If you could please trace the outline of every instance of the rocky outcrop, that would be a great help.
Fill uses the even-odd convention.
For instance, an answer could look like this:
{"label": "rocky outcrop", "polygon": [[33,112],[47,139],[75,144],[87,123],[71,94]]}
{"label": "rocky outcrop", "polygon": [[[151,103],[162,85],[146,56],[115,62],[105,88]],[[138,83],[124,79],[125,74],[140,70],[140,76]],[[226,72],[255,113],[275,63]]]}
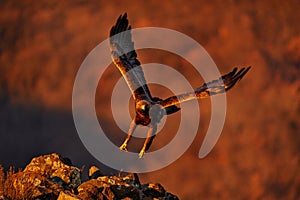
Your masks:
{"label": "rocky outcrop", "polygon": [[120,199],[132,199],[136,200],[145,199],[155,199],[174,200],[179,199],[174,195],[165,191],[165,190],[160,184],[156,183],[141,184],[137,175],[138,174],[129,174],[126,176],[105,176],[96,166],[92,166],[89,171],[89,180],[84,182],[81,179],[81,170],[73,166],[70,160],[62,157],[54,153],[53,154],[36,157],[26,166],[24,170],[15,173],[13,169],[9,169],[5,177],[2,166],[0,169],[0,200],[19,199],[47,199],[70,200],[93,200],[97,199],[101,200]]}

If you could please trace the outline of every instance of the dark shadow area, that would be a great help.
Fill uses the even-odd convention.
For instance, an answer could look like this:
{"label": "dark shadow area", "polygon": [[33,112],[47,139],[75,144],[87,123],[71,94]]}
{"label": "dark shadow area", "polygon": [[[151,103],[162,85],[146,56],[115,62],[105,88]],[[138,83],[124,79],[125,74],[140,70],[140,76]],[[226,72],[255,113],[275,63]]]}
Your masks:
{"label": "dark shadow area", "polygon": [[72,113],[61,110],[52,110],[37,106],[12,105],[8,103],[9,104],[1,104],[0,108],[0,152],[0,162],[7,170],[9,166],[13,166],[17,169],[22,168],[28,164],[33,157],[45,154],[49,154],[55,152],[70,159],[74,165],[80,168],[85,166],[86,170],[92,165],[96,165],[100,167],[102,171],[109,174],[116,172],[100,163],[90,155],[80,140],[74,125]]}

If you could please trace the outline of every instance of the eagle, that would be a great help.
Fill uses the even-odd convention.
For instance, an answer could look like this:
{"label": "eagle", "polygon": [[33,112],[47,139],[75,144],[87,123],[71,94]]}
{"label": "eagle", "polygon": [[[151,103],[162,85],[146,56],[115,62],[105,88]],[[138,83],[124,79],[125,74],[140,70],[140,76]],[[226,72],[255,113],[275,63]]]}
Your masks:
{"label": "eagle", "polygon": [[[129,24],[126,13],[119,16],[115,24],[111,29],[109,34],[110,38],[109,40],[111,56],[114,64],[119,69],[129,88],[133,97],[135,105],[135,115],[131,123],[125,140],[119,148],[124,151],[127,151],[127,146],[137,126],[138,125],[147,126],[149,127],[145,141],[139,153],[139,157],[142,158],[144,154],[149,148],[151,145],[156,133],[158,124],[164,115],[169,115],[175,113],[180,110],[179,104],[195,99],[201,99],[206,98],[212,95],[223,93],[229,90],[240,80],[244,77],[246,73],[250,70],[251,66],[239,69],[236,67],[230,72],[222,76],[218,79],[205,83],[200,87],[195,89],[194,92],[190,92],[181,94],[164,99],[161,99],[157,97],[152,97],[148,86],[146,82],[141,64],[134,49],[134,43],[131,36],[131,27]],[[126,52],[128,48],[133,51]]]}

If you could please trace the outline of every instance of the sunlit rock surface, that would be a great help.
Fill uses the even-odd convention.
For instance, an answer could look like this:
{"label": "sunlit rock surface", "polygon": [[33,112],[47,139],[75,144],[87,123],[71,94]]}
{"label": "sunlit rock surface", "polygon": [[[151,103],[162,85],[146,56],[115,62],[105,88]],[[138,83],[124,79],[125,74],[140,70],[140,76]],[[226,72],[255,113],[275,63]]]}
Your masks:
{"label": "sunlit rock surface", "polygon": [[81,180],[81,170],[74,166],[69,159],[62,157],[54,152],[53,154],[36,157],[27,165],[23,171],[14,172],[12,168],[5,174],[2,166],[0,169],[0,199],[48,199],[71,200],[87,200],[104,199],[108,200],[113,199],[133,199],[137,200],[142,199],[154,199],[175,200],[179,197],[167,192],[159,183],[153,183],[141,184],[137,175],[138,174],[129,174],[125,176],[105,176],[96,166],[92,166],[89,171],[89,180],[84,182]]}

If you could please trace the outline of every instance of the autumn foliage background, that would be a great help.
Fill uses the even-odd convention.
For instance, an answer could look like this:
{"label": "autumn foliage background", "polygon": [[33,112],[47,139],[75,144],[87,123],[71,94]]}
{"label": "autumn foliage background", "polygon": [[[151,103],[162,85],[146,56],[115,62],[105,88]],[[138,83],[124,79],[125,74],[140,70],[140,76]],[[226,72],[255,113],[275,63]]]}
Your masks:
{"label": "autumn foliage background", "polygon": [[[210,101],[206,100],[200,103],[201,113],[200,127],[197,136],[192,145],[182,157],[169,166],[157,171],[141,175],[142,182],[159,182],[169,191],[185,199],[300,199],[300,130],[300,7],[300,2],[295,0],[283,1],[221,1],[217,0],[167,1],[12,1],[1,0],[0,5],[0,116],[0,162],[6,169],[11,165],[21,168],[28,164],[31,158],[38,155],[55,152],[70,158],[76,166],[97,164],[105,173],[116,173],[93,158],[81,143],[74,126],[71,107],[72,88],[77,71],[85,57],[94,47],[107,38],[109,29],[120,14],[127,12],[133,28],[152,26],[170,28],[188,35],[200,43],[208,52],[214,60],[222,73],[228,72],[234,66],[252,66],[251,72],[227,95],[227,117],[221,137],[212,152],[204,159],[199,159],[197,155],[210,119]],[[185,60],[164,52],[150,50],[138,52],[141,63],[156,62],[166,64],[180,71],[188,78],[192,68]],[[97,96],[96,109],[110,110],[110,92],[120,75],[115,66],[110,65],[101,81],[108,96]],[[109,131],[116,134],[110,136],[118,146],[126,136],[113,123],[109,112],[101,115],[99,121],[106,125]],[[153,149],[160,147],[172,138],[172,130],[157,136]],[[193,87],[200,86],[199,77],[191,77],[190,81]]]}

